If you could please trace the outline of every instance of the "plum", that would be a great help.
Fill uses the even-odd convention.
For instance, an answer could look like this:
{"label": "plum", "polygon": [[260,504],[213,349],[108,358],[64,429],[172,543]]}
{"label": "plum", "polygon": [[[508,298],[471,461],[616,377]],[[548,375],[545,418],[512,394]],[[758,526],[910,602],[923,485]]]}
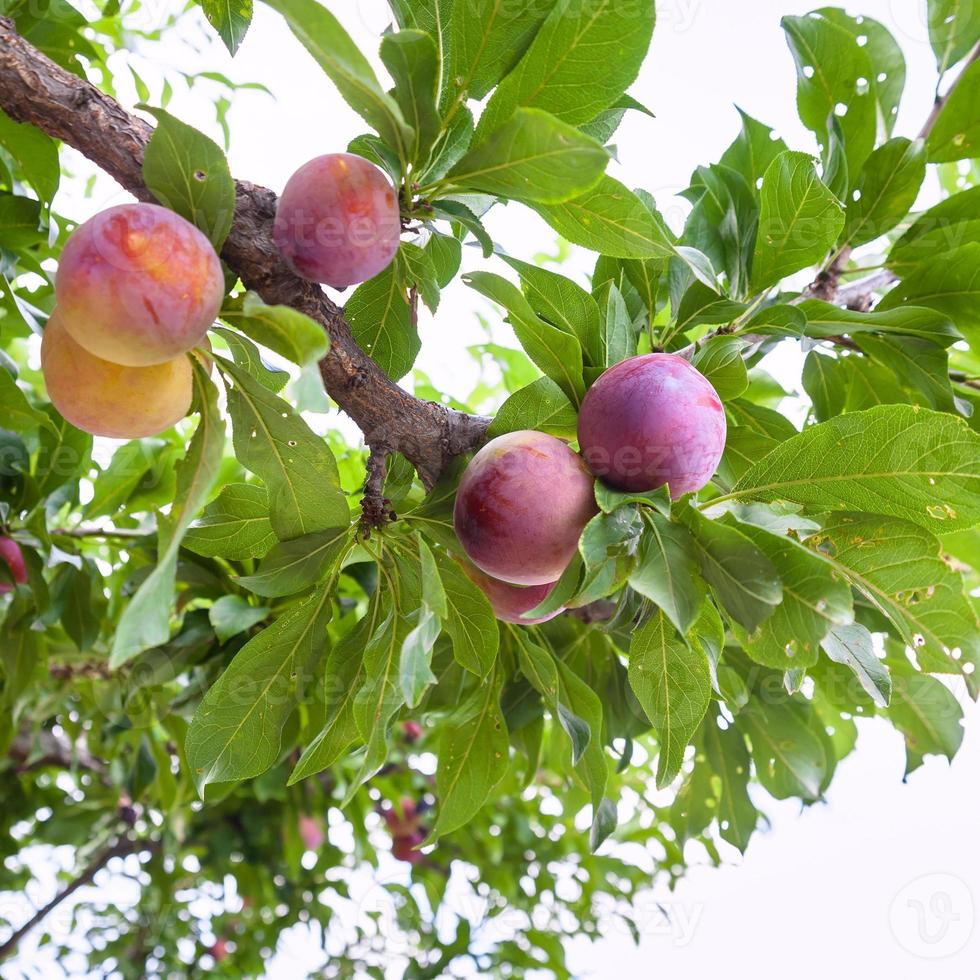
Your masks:
{"label": "plum", "polygon": [[188,355],[183,355],[161,364],[143,367],[134,367],[115,364],[93,355],[75,341],[57,311],[48,320],[41,346],[41,364],[50,400],[63,417],[78,428],[95,435],[123,439],[154,435],[167,429],[189,413],[193,389],[192,367]]}
{"label": "plum", "polygon": [[461,563],[467,575],[483,592],[489,601],[497,619],[509,623],[525,625],[535,625],[548,621],[564,611],[562,607],[547,615],[533,618],[522,618],[525,613],[539,605],[552,591],[557,581],[535,586],[516,586],[498,580],[488,575],[464,559]]}
{"label": "plum", "polygon": [[107,209],[75,229],[63,249],[56,277],[56,293],[59,311],[67,331],[89,353],[118,365],[141,367],[167,362],[199,345],[219,312],[224,294],[224,279],[220,262],[209,240],[196,227],[176,213],[152,204],[126,204]]}
{"label": "plum", "polygon": [[583,400],[578,421],[579,447],[590,470],[605,483],[623,491],[644,492],[667,484],[673,499],[703,487],[715,472],[726,444],[726,412],[713,386],[689,361],[675,354],[654,353],[630,358],[611,367],[593,384]]}
{"label": "plum", "polygon": [[537,586],[554,584],[574,556],[583,527],[597,513],[593,480],[581,458],[563,442],[547,434],[528,430],[507,433],[490,441],[472,458],[458,486],[453,519],[458,538],[469,559],[481,570],[496,579],[514,585]]}
{"label": "plum", "polygon": [[[23,584],[27,582],[28,578],[26,566],[20,546],[11,538],[4,536],[0,538],[0,561],[4,566],[15,584]],[[14,586],[5,577],[0,579],[0,595],[8,594],[13,591]]]}
{"label": "plum", "polygon": [[274,227],[274,239],[283,259],[298,276],[340,289],[368,280],[388,267],[398,250],[401,228],[399,203],[394,188],[380,170],[368,161],[353,154],[337,153],[318,157],[305,164],[289,179],[279,200]]}
{"label": "plum", "polygon": [[397,859],[415,865],[425,860],[425,855],[416,848],[425,841],[427,834],[421,830],[417,830],[406,836],[398,836],[393,838],[392,854]]}

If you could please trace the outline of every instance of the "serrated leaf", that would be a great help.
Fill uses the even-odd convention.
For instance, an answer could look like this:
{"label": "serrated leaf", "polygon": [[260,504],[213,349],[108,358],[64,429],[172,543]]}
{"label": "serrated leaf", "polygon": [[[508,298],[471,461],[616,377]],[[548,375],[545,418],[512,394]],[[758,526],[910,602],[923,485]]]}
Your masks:
{"label": "serrated leaf", "polygon": [[514,69],[501,83],[487,105],[478,128],[478,139],[490,133],[508,119],[518,107],[533,106],[550,112],[565,122],[575,125],[587,122],[619,98],[636,77],[649,45],[656,17],[654,5],[625,3],[620,0],[603,0],[587,5],[561,0],[553,6],[526,53]]}
{"label": "serrated leaf", "polygon": [[324,440],[314,434],[292,407],[251,377],[247,372],[220,357],[215,357],[215,362],[227,380],[232,380],[228,393],[228,405],[232,419],[236,454],[241,464],[260,477],[268,487],[272,526],[281,540],[286,540],[316,531],[345,526],[349,523],[349,507],[340,486],[336,461]]}
{"label": "serrated leaf", "polygon": [[675,254],[669,231],[659,215],[654,215],[639,197],[613,178],[606,175],[587,193],[564,203],[555,205],[536,204],[535,210],[560,234],[570,242],[609,256],[628,259],[669,258]]}
{"label": "serrated leaf", "polygon": [[736,105],[743,125],[739,134],[721,157],[720,163],[740,173],[749,184],[753,192],[757,192],[761,180],[772,161],[789,148],[781,138],[775,137],[773,129],[755,119]]}
{"label": "serrated leaf", "polygon": [[688,509],[681,514],[692,532],[701,573],[729,615],[748,630],[753,631],[768,617],[772,615],[783,596],[782,584],[777,570],[770,559],[747,537],[735,528],[705,518],[693,509]]}
{"label": "serrated leaf", "polygon": [[891,697],[892,683],[887,667],[874,652],[873,637],[866,627],[856,623],[833,626],[821,642],[821,647],[830,659],[851,669],[870,698],[880,707],[887,707]]}
{"label": "serrated leaf", "polygon": [[58,189],[61,174],[57,144],[53,139],[36,127],[28,123],[17,123],[0,109],[0,147],[4,148],[19,166],[23,176],[37,192],[41,202],[50,205]]}
{"label": "serrated leaf", "polygon": [[893,246],[887,260],[889,267],[897,269],[912,267],[971,243],[980,243],[980,187],[972,187],[953,195],[920,214],[915,221]]}
{"label": "serrated leaf", "polygon": [[235,187],[225,155],[218,145],[202,133],[172,116],[163,109],[142,106],[157,119],[157,125],[144,153],[143,164],[143,177],[148,189],[161,204],[183,216],[205,234],[219,251],[233,225],[236,199]]}
{"label": "serrated leaf", "polygon": [[818,178],[812,158],[808,154],[788,151],[777,157],[766,172],[761,191],[761,211],[752,268],[752,290],[761,291],[791,274],[821,261],[837,239],[844,224],[843,208],[831,192]]}
{"label": "serrated leaf", "polygon": [[463,157],[444,179],[446,183],[466,191],[477,191],[520,201],[556,204],[583,194],[599,180],[609,159],[608,154],[600,144],[571,126],[538,109],[518,109],[513,116]]}
{"label": "serrated leaf", "polygon": [[980,522],[980,436],[970,431],[964,422],[952,416],[903,405],[891,405],[843,415],[811,427],[780,445],[742,476],[729,496],[736,499],[785,500],[802,504],[813,510],[851,510],[895,516],[937,530],[948,531]]}
{"label": "serrated leaf", "polygon": [[271,610],[266,606],[250,604],[244,597],[237,595],[226,595],[214,602],[209,611],[209,619],[220,642],[225,643],[231,638],[247,631],[270,616]]}
{"label": "serrated leaf", "polygon": [[938,72],[942,74],[968,54],[980,35],[980,7],[970,0],[928,0],[928,17],[929,41],[936,56]]}
{"label": "serrated leaf", "polygon": [[461,567],[440,548],[434,556],[440,579],[444,588],[447,610],[445,629],[452,639],[454,658],[464,669],[480,677],[486,677],[492,668],[496,658],[499,645],[499,628],[491,606],[481,589],[469,579]]}
{"label": "serrated leaf", "polygon": [[440,66],[436,44],[428,34],[413,29],[384,34],[379,55],[395,82],[394,96],[404,118],[414,132],[410,161],[423,162],[439,131],[440,121],[436,105]]}
{"label": "serrated leaf", "polygon": [[264,487],[256,484],[230,484],[224,488],[185,535],[183,546],[194,553],[207,557],[221,557],[237,561],[264,556],[278,541],[269,516],[268,493]]}
{"label": "serrated leaf", "polygon": [[688,647],[678,636],[664,612],[659,610],[632,635],[629,653],[629,683],[656,731],[659,749],[656,779],[658,789],[669,785],[680,771],[686,749],[702,721],[710,701],[711,689],[707,660],[701,650]]}
{"label": "serrated leaf", "polygon": [[397,381],[412,368],[421,346],[406,295],[398,279],[393,263],[377,276],[356,288],[345,306],[345,316],[360,347],[369,354],[391,379]]}
{"label": "serrated leaf", "polygon": [[693,357],[691,363],[708,379],[723,402],[739,397],[748,388],[749,380],[742,354],[745,344],[737,338],[721,336],[712,338],[702,345]]}
{"label": "serrated leaf", "polygon": [[894,138],[878,147],[867,159],[855,185],[854,193],[847,202],[843,242],[853,247],[869,242],[891,230],[908,214],[915,202],[926,173],[925,147],[921,140],[911,141],[904,138]]}
{"label": "serrated leaf", "polygon": [[708,761],[720,781],[720,792],[718,810],[719,831],[723,838],[744,853],[758,820],[758,813],[748,794],[751,765],[743,734],[733,726],[722,730],[713,719],[709,718],[704,725],[704,743]]}
{"label": "serrated leaf", "polygon": [[817,662],[821,642],[832,628],[850,623],[854,619],[850,585],[833,567],[787,535],[777,535],[749,524],[739,524],[738,529],[770,559],[782,580],[783,598],[771,616],[765,619],[754,632],[747,632],[737,626],[733,628],[747,655],[756,662],[778,669],[806,669]]}
{"label": "serrated leaf", "polygon": [[973,62],[964,71],[955,88],[950,92],[926,141],[926,147],[929,162],[936,163],[963,160],[980,155],[980,62]]}
{"label": "serrated leaf", "polygon": [[436,791],[439,801],[438,815],[430,839],[447,834],[469,822],[484,805],[493,789],[507,771],[509,760],[509,745],[507,729],[499,704],[500,681],[496,676],[475,689],[473,693],[450,718],[441,736],[438,751],[439,762],[436,774]]}
{"label": "serrated leaf", "polygon": [[203,799],[207,785],[250,778],[265,772],[279,758],[282,729],[308,682],[313,660],[324,651],[327,641],[326,626],[331,610],[330,598],[324,590],[292,609],[246,644],[208,692],[198,708],[188,731],[185,750],[192,777]]}
{"label": "serrated leaf", "polygon": [[252,0],[199,0],[207,19],[218,33],[231,55],[235,55],[251,24],[253,9]]}
{"label": "serrated leaf", "polygon": [[497,413],[488,431],[488,437],[492,438],[513,431],[529,429],[545,432],[560,438],[575,438],[577,423],[577,414],[575,408],[562,390],[551,378],[542,377],[515,392],[506,400]]}
{"label": "serrated leaf", "polygon": [[0,417],[3,427],[19,433],[32,433],[43,427],[51,436],[55,436],[58,430],[47,415],[31,406],[24,392],[18,387],[14,377],[0,364]]}
{"label": "serrated leaf", "polygon": [[166,643],[169,638],[178,556],[182,540],[193,519],[207,500],[221,467],[226,440],[225,425],[217,406],[217,390],[202,366],[195,360],[193,366],[196,409],[201,417],[186,455],[178,464],[176,494],[169,514],[159,519],[157,563],[124,610],[116,629],[109,661],[110,667],[115,669],[143,650]]}
{"label": "serrated leaf", "polygon": [[326,355],[330,346],[329,337],[324,327],[294,308],[280,305],[268,305],[256,293],[249,291],[243,298],[240,310],[226,308],[220,313],[221,318],[227,320],[258,343],[301,366],[317,361]]}
{"label": "serrated leaf", "polygon": [[706,590],[700,575],[695,545],[690,533],[684,526],[670,521],[656,512],[646,514],[646,530],[640,544],[637,563],[628,580],[631,587],[657,604],[681,634],[685,635],[697,619],[704,602]]}
{"label": "serrated leaf", "polygon": [[[945,347],[955,342],[961,336],[949,316],[925,306],[903,306],[892,309],[884,309],[880,303],[874,312],[863,312],[848,310],[820,300],[809,299],[799,304],[798,308],[806,318],[805,328],[800,335],[811,338],[833,337],[841,334],[854,335],[870,333],[918,337],[938,343]],[[766,332],[764,327],[755,326],[754,329]]]}
{"label": "serrated leaf", "polygon": [[[904,644],[912,648],[922,669],[929,672],[960,673],[966,663],[974,664],[974,673],[965,675],[972,690],[977,686],[976,672],[980,667],[980,625],[975,611],[964,593],[963,579],[942,559],[939,541],[928,531],[907,521],[860,516],[840,516],[806,541],[809,547],[820,547],[826,558],[878,612],[893,624]],[[961,652],[955,660],[950,653],[956,648]]]}
{"label": "serrated leaf", "polygon": [[327,575],[341,553],[350,536],[351,530],[349,524],[343,527],[315,532],[276,544],[266,555],[253,575],[238,577],[237,584],[256,594],[265,597],[278,597],[291,595],[304,590],[319,582]]}

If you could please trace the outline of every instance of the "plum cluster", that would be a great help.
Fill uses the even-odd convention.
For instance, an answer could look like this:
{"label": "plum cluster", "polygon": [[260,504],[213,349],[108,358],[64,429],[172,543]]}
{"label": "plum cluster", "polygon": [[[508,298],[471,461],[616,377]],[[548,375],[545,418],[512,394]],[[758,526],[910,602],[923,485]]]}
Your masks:
{"label": "plum cluster", "polygon": [[[220,261],[209,240],[186,219],[158,205],[139,203],[112,207],[76,228],[63,249],[55,284],[57,305],[43,336],[41,358],[50,400],[70,423],[95,435],[124,439],[153,435],[168,428],[188,413],[192,399],[192,366],[187,354],[202,343],[220,308],[226,286]],[[342,152],[319,157],[300,168],[288,182],[280,200],[274,225],[274,239],[285,263],[301,277],[341,288],[370,279],[388,266],[397,252],[401,227],[398,197],[386,177],[367,160]]]}
{"label": "plum cluster", "polygon": [[114,206],[82,224],[71,235],[62,253],[55,283],[57,305],[43,334],[41,361],[49,398],[65,419],[93,435],[125,439],[153,435],[170,427],[189,412],[192,399],[192,368],[187,353],[202,343],[220,309],[224,293],[224,275],[212,243],[194,226],[176,213],[156,205],[142,203]]}
{"label": "plum cluster", "polygon": [[597,512],[594,493],[594,476],[617,490],[642,493],[666,485],[673,499],[702,488],[716,471],[726,442],[726,420],[723,405],[709,381],[682,356],[655,353],[630,358],[608,369],[588,391],[581,406],[577,433],[581,456],[556,437],[530,430],[513,432],[492,440],[473,457],[460,481],[454,508],[454,529],[470,563],[466,571],[488,598],[498,620],[531,626],[561,612],[538,618],[523,618],[548,596],[574,555],[584,526]]}

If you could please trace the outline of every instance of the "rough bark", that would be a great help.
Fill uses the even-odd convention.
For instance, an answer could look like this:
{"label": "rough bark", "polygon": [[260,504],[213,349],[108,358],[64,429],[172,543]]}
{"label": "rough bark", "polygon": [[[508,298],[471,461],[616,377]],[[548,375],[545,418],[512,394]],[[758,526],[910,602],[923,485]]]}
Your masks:
{"label": "rough bark", "polygon": [[[358,347],[340,309],[318,285],[295,277],[281,261],[271,235],[277,199],[273,191],[246,181],[236,181],[236,218],[221,255],[247,288],[256,291],[266,303],[290,305],[321,323],[331,339],[331,349],[319,364],[326,391],[357,424],[369,446],[403,454],[414,464],[426,486],[432,486],[450,459],[482,443],[489,420],[416,399],[391,381],[371,358]],[[153,131],[149,124],[125,110],[118,102],[88,82],[62,69],[17,34],[13,21],[0,16],[0,107],[15,120],[29,123],[78,150],[141,201],[154,200],[142,180],[143,153]]]}

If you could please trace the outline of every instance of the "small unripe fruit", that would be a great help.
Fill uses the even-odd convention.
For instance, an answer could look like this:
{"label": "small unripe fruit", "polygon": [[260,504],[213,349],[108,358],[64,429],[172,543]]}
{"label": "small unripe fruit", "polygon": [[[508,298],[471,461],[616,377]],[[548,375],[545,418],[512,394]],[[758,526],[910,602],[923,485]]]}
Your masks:
{"label": "small unripe fruit", "polygon": [[506,434],[489,442],[471,460],[459,484],[454,509],[455,531],[468,557],[483,572],[508,584],[533,586],[555,583],[573,557],[584,525],[597,513],[592,479],[580,457],[563,442],[547,434],[526,430]]}
{"label": "small unripe fruit", "polygon": [[405,739],[408,743],[413,744],[421,738],[423,733],[422,727],[418,721],[412,720],[407,720],[402,723],[402,732]]}
{"label": "small unripe fruit", "polygon": [[[0,537],[0,563],[4,564],[15,584],[25,584],[28,579],[26,566],[20,546],[12,539],[8,537]],[[12,592],[14,587],[6,578],[0,578],[0,596]]]}
{"label": "small unripe fruit", "polygon": [[391,263],[398,249],[401,229],[399,203],[394,189],[382,172],[367,160],[352,154],[338,153],[318,157],[303,165],[288,181],[279,200],[274,227],[274,239],[283,259],[298,276],[342,289],[376,276]]}
{"label": "small unripe fruit", "polygon": [[558,582],[553,582],[541,585],[529,586],[516,586],[498,580],[486,574],[464,559],[463,566],[468,577],[482,590],[489,602],[497,619],[504,622],[529,626],[547,622],[565,610],[560,608],[547,615],[531,618],[524,618],[524,614],[533,609],[546,599]]}
{"label": "small unripe fruit", "polygon": [[396,859],[407,862],[413,865],[417,865],[425,859],[425,855],[416,848],[425,841],[426,835],[425,831],[417,830],[406,836],[401,836],[393,838],[392,853]]}
{"label": "small unripe fruit", "polygon": [[144,367],[127,367],[98,358],[76,343],[65,327],[60,315],[56,312],[48,321],[41,345],[41,363],[49,398],[64,418],[78,428],[97,436],[128,439],[154,435],[167,429],[188,414],[191,406],[193,386],[191,362],[185,354],[165,363]]}
{"label": "small unripe fruit", "polygon": [[317,818],[307,815],[301,815],[298,820],[298,832],[306,850],[317,852],[327,840],[322,821]]}
{"label": "small unripe fruit", "polygon": [[702,488],[715,472],[724,450],[727,429],[724,408],[713,386],[688,360],[673,354],[655,353],[626,359],[607,370],[588,391],[582,403],[577,427],[581,453],[592,472],[611,487],[630,492],[645,492],[667,484],[673,499]]}
{"label": "small unripe fruit", "polygon": [[125,366],[146,366],[167,362],[199,345],[220,310],[224,292],[224,279],[220,262],[210,241],[192,224],[174,212],[152,204],[125,204],[104,211],[75,229],[61,255],[55,283],[58,307],[66,329],[78,344],[95,356]]}

